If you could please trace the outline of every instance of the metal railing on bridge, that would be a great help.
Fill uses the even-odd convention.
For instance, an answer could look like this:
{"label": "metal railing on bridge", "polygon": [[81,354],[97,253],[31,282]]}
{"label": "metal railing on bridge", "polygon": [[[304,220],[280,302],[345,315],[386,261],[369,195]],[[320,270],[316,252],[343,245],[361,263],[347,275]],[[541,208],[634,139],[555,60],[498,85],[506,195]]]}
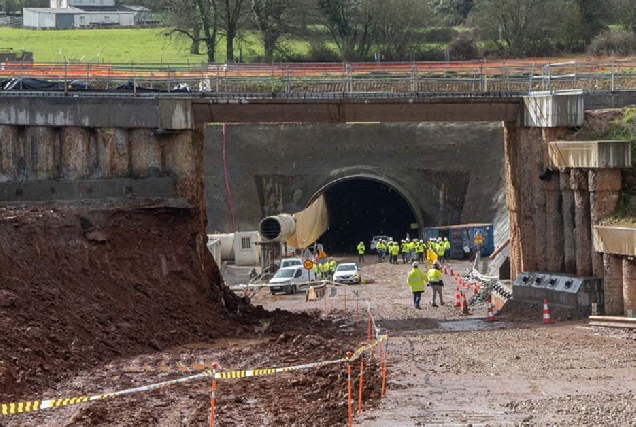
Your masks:
{"label": "metal railing on bridge", "polygon": [[38,79],[59,83],[62,90],[85,89],[104,91],[160,91],[164,92],[185,91],[231,94],[265,94],[283,97],[301,94],[356,93],[455,93],[473,94],[496,93],[521,94],[536,91],[586,90],[595,91],[636,90],[636,58],[616,58],[552,63],[546,57],[528,60],[444,62],[384,63],[309,63],[287,64],[202,64],[196,65],[168,64],[43,63],[0,62],[0,78],[5,79],[3,87],[21,90],[36,90],[28,79]]}

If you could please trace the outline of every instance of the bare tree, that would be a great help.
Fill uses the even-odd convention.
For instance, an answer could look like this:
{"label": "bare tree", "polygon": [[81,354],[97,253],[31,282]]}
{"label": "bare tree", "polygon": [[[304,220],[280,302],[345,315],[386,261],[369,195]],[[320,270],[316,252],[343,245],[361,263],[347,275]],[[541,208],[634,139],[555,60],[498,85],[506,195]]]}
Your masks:
{"label": "bare tree", "polygon": [[225,35],[226,41],[227,61],[230,62],[234,61],[234,41],[237,37],[240,30],[243,28],[250,18],[251,4],[249,0],[216,0],[218,4],[217,10],[220,22],[223,26],[223,32]]}
{"label": "bare tree", "polygon": [[215,62],[215,56],[216,46],[218,42],[218,27],[217,0],[165,0],[160,4],[170,16],[171,27],[164,33],[169,36],[179,35],[185,37],[191,41],[190,52],[194,54],[199,54],[201,41],[206,44],[206,54],[208,62]]}
{"label": "bare tree", "polygon": [[425,27],[430,20],[431,13],[426,2],[419,0],[376,0],[373,5],[372,15],[374,16],[373,37],[374,42],[380,51],[387,54],[395,60],[405,59],[415,46],[415,33]]}
{"label": "bare tree", "polygon": [[274,52],[277,46],[279,40],[285,33],[289,32],[293,25],[293,15],[298,9],[294,6],[298,3],[294,0],[252,0],[252,9],[255,21],[260,33],[264,46],[264,60],[268,62],[272,61]]}
{"label": "bare tree", "polygon": [[319,9],[325,25],[337,46],[344,60],[361,60],[367,57],[373,44],[372,36],[373,28],[376,23],[374,14],[377,10],[376,6],[377,0],[317,0]]}
{"label": "bare tree", "polygon": [[629,31],[636,32],[636,1],[632,0],[614,0],[614,9],[618,21],[622,25],[624,29]]}
{"label": "bare tree", "polygon": [[484,39],[491,40],[500,45],[502,50],[506,50],[513,56],[521,56],[542,53],[540,49],[550,42],[556,28],[554,17],[562,0],[475,0],[473,9],[471,13],[471,20],[479,36]]}

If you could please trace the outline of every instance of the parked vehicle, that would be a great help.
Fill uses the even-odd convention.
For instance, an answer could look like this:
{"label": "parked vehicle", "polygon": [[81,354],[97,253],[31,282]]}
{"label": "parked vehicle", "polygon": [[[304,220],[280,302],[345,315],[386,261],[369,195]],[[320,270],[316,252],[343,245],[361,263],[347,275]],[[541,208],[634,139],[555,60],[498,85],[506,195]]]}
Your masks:
{"label": "parked vehicle", "polygon": [[372,250],[376,250],[376,246],[378,241],[383,240],[387,241],[389,240],[389,236],[382,235],[378,235],[373,237],[370,243],[369,249]]}
{"label": "parked vehicle", "polygon": [[280,267],[281,268],[289,267],[294,266],[298,266],[303,264],[303,260],[300,258],[285,258],[281,260]]}
{"label": "parked vehicle", "polygon": [[313,270],[306,270],[302,265],[298,266],[294,266],[284,267],[279,269],[269,283],[270,292],[274,294],[278,292],[284,292],[288,294],[293,294],[300,290],[308,289],[311,284],[317,280],[317,278]]}
{"label": "parked vehicle", "polygon": [[354,263],[342,263],[337,266],[335,272],[333,276],[333,281],[339,283],[361,283],[362,280],[360,268]]}

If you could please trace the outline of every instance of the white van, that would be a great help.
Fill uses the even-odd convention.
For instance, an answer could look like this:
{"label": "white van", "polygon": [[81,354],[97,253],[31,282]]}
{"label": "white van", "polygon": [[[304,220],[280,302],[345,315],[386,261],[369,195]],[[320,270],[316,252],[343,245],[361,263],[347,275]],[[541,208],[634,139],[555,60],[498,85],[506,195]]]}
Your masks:
{"label": "white van", "polygon": [[272,294],[279,292],[284,292],[290,294],[295,294],[298,290],[307,289],[311,286],[313,282],[317,281],[317,278],[313,270],[307,270],[301,265],[280,268],[269,282],[269,287]]}
{"label": "white van", "polygon": [[300,266],[303,264],[303,260],[300,258],[285,258],[281,260],[280,268],[282,268],[294,266]]}

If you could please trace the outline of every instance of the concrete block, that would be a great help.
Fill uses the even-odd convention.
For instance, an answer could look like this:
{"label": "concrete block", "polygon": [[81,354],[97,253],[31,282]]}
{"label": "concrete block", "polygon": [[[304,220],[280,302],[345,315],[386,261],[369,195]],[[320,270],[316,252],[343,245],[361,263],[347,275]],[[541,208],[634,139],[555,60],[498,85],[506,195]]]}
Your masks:
{"label": "concrete block", "polygon": [[636,226],[605,226],[599,225],[593,227],[592,232],[594,249],[598,252],[619,255],[636,256]]}
{"label": "concrete block", "polygon": [[526,127],[537,127],[541,128],[558,127],[575,127],[582,126],[584,122],[584,98],[582,94],[566,95],[540,94],[535,94],[523,98],[523,102],[521,114],[521,126]]}
{"label": "concrete block", "polygon": [[599,141],[557,141],[549,143],[549,150],[550,156],[556,167],[565,168],[629,168],[632,166],[631,157],[631,141],[625,140],[603,140]]}
{"label": "concrete block", "polygon": [[194,129],[194,118],[191,99],[181,98],[158,98],[158,115],[159,120],[158,129],[163,130],[171,130]]}

